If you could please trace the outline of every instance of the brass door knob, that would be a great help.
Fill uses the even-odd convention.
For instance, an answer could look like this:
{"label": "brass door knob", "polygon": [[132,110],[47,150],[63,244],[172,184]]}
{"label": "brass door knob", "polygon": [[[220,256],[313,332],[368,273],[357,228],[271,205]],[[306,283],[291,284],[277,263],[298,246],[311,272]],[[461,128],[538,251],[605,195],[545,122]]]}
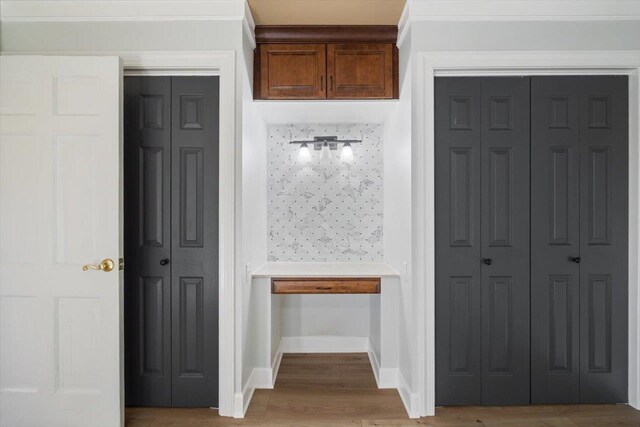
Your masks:
{"label": "brass door knob", "polygon": [[90,264],[84,265],[83,264],[82,270],[84,271],[93,270],[97,270],[101,271],[108,272],[112,271],[114,269],[115,265],[114,261],[111,259],[107,258],[103,260],[97,265]]}

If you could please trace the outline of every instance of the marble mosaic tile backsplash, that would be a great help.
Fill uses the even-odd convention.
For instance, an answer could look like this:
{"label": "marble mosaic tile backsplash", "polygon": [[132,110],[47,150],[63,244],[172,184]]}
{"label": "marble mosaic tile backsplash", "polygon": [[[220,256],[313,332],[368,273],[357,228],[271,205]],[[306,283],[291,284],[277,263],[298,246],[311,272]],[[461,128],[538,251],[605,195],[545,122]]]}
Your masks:
{"label": "marble mosaic tile backsplash", "polygon": [[[267,173],[268,261],[311,262],[331,261],[378,262],[383,259],[383,165],[382,124],[339,124],[335,125],[319,124],[271,125],[268,130]],[[336,135],[340,139],[363,139],[362,143],[352,144],[354,159],[350,164],[340,160],[341,143],[336,151],[331,151],[332,159],[328,162],[320,162],[320,151],[315,151],[310,144],[311,159],[305,163],[298,160],[299,145],[289,144],[291,140],[312,140],[314,136]]]}

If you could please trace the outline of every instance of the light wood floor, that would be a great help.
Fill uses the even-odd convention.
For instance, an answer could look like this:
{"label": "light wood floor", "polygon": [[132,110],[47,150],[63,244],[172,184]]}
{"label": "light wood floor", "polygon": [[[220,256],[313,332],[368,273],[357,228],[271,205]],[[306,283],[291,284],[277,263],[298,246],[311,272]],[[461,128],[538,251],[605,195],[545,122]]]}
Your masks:
{"label": "light wood floor", "polygon": [[381,390],[377,389],[371,368],[366,354],[288,354],[283,357],[275,389],[271,390],[256,390],[245,419],[241,420],[218,416],[216,410],[202,409],[126,408],[126,427],[203,427],[226,426],[335,426],[432,426],[479,427],[483,426],[512,427],[547,426],[558,427],[640,426],[640,412],[626,405],[561,405],[506,407],[444,407],[436,409],[436,416],[413,420],[408,419],[397,390]]}

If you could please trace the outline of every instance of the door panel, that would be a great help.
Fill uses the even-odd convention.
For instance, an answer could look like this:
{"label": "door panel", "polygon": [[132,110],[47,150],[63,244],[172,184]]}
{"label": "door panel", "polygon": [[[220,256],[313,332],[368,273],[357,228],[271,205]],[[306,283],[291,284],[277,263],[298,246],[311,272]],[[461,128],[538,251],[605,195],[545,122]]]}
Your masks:
{"label": "door panel", "polygon": [[82,270],[85,263],[95,265],[107,257],[117,263],[121,253],[120,194],[120,97],[121,71],[118,57],[2,56],[0,60],[0,133],[0,425],[92,426],[119,425],[121,418],[121,361],[120,326],[121,276],[117,269],[109,271]]}
{"label": "door panel", "polygon": [[127,351],[126,378],[126,404],[134,406],[171,406],[171,352],[170,318],[171,278],[169,265],[161,265],[161,260],[169,259],[171,251],[170,188],[171,149],[171,77],[126,77],[125,84],[124,129],[125,133],[125,257],[126,261],[125,280],[125,330]]}
{"label": "door panel", "polygon": [[584,403],[627,402],[627,395],[628,263],[628,78],[623,76],[591,76],[580,78],[580,158],[581,162],[580,193],[580,308],[580,401]]}
{"label": "door panel", "polygon": [[482,78],[481,157],[481,257],[491,261],[490,265],[483,263],[481,276],[482,286],[482,403],[487,405],[502,404],[529,404],[529,306],[530,300],[529,243],[529,134],[529,78]]}
{"label": "door panel", "polygon": [[481,328],[480,305],[480,257],[480,119],[481,79],[471,78],[437,78],[436,83],[436,157],[436,249],[436,397],[438,405],[464,404],[469,405],[481,405],[481,357],[480,336]]}
{"label": "door panel", "polygon": [[545,77],[531,77],[531,159],[532,171],[531,192],[531,340],[531,377],[532,403],[579,403],[579,296],[579,264],[572,262],[570,258],[580,256],[579,217],[580,164],[579,81],[577,77]]}
{"label": "door panel", "polygon": [[172,369],[172,406],[217,406],[218,398],[218,189],[219,77],[172,77],[172,146],[171,195],[172,239],[171,262],[171,291]]}

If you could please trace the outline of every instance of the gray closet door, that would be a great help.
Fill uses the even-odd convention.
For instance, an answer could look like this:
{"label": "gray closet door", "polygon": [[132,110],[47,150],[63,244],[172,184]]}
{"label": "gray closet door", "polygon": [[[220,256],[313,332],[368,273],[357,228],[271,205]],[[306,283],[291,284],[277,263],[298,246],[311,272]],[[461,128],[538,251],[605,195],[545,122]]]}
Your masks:
{"label": "gray closet door", "polygon": [[482,78],[481,157],[481,232],[483,265],[482,272],[482,403],[486,405],[525,404],[530,403],[530,329],[529,325],[530,293],[530,273],[529,269],[530,233],[530,83],[529,78],[515,77]]}
{"label": "gray closet door", "polygon": [[481,260],[480,205],[481,111],[481,78],[437,78],[435,82],[435,135],[436,139],[435,154],[436,198],[435,208],[436,272],[436,405],[478,405],[482,403],[481,347]]}
{"label": "gray closet door", "polygon": [[219,77],[126,77],[125,82],[125,271],[126,398],[128,405],[216,407],[218,403],[218,199]]}
{"label": "gray closet door", "polygon": [[436,404],[529,404],[529,91],[529,78],[436,78],[436,372]]}
{"label": "gray closet door", "polygon": [[580,280],[578,258],[580,254],[580,138],[579,77],[531,77],[531,157],[532,171],[531,194],[531,340],[531,403],[579,403]]}
{"label": "gray closet door", "polygon": [[171,175],[172,257],[171,263],[172,303],[172,406],[217,406],[218,398],[218,193],[219,77],[172,77],[172,169]]}
{"label": "gray closet door", "polygon": [[125,235],[124,255],[126,262],[124,296],[125,315],[126,395],[126,405],[171,406],[171,338],[169,324],[170,318],[171,278],[169,265],[162,265],[161,261],[170,258],[171,251],[170,184],[171,152],[171,77],[127,77],[124,81],[124,163],[125,183],[124,187]]}
{"label": "gray closet door", "polygon": [[534,176],[532,187],[532,403],[611,403],[627,401],[627,341],[628,165],[628,101],[626,77],[595,76],[591,77],[533,77],[532,82],[532,164]]}
{"label": "gray closet door", "polygon": [[627,380],[628,355],[627,350],[628,304],[628,81],[626,76],[593,76],[580,78],[580,261],[580,399],[581,403],[627,402]]}

